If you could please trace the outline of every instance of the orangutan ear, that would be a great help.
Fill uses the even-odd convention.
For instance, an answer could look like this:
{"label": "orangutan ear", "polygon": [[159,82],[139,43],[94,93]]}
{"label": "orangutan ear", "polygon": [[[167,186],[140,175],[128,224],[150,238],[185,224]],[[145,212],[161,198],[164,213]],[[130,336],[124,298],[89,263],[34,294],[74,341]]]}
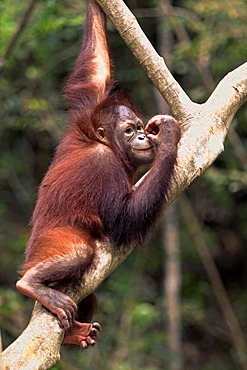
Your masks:
{"label": "orangutan ear", "polygon": [[99,139],[100,140],[106,141],[105,134],[105,129],[103,127],[99,127],[96,132]]}

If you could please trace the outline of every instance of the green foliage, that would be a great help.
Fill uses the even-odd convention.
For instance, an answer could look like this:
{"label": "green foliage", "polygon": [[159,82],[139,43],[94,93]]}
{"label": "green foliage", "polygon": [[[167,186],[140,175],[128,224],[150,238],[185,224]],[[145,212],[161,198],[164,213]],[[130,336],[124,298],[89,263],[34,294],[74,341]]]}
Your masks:
{"label": "green foliage", "polygon": [[158,313],[154,306],[150,304],[146,303],[140,303],[135,306],[132,313],[133,315],[133,324],[137,325],[138,326],[149,326],[150,324],[154,324],[155,322],[158,318]]}
{"label": "green foliage", "polygon": [[[198,84],[191,85],[191,97],[197,101],[204,101],[208,95],[207,91],[201,87],[205,78],[201,79],[200,71],[206,72],[206,79],[208,74],[212,74],[212,78],[217,82],[228,72],[246,61],[246,5],[245,0],[239,0],[235,2],[219,0],[221,1],[206,0],[202,1],[188,0],[183,2],[186,10],[180,9],[178,13],[177,23],[184,28],[183,37],[174,28],[174,33],[178,35],[178,38],[172,58],[173,58],[172,68],[179,76],[183,76],[184,80],[189,83],[190,79],[194,80],[199,73]],[[201,69],[195,68],[195,61],[201,63]],[[215,87],[209,79],[207,82],[211,90]]]}

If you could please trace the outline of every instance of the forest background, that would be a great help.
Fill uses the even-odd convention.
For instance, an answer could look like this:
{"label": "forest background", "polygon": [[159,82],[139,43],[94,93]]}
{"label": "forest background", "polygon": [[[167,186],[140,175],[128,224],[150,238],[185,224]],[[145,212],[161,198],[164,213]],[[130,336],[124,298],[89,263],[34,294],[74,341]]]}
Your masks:
{"label": "forest background", "polygon": [[[95,317],[103,326],[102,336],[97,346],[86,351],[70,348],[63,348],[61,362],[52,369],[146,370],[167,369],[231,370],[245,368],[236,347],[237,334],[246,340],[247,332],[247,227],[247,108],[245,104],[237,114],[225,144],[225,150],[216,161],[164,214],[152,238],[144,248],[138,247],[132,254],[98,289],[99,310]],[[26,1],[2,0],[0,6],[0,96],[1,100],[0,153],[0,323],[4,348],[18,336],[28,322],[33,305],[32,301],[20,295],[15,288],[18,267],[23,259],[23,253],[29,233],[28,225],[35,202],[38,186],[52,158],[55,146],[67,122],[67,116],[60,93],[63,83],[71,68],[79,50],[87,2],[80,0],[69,0]],[[126,2],[137,18],[147,36],[158,51],[164,56],[171,71],[193,101],[201,103],[207,99],[217,83],[225,74],[246,61],[247,51],[247,8],[245,0],[202,0],[161,1],[149,0],[131,0]],[[164,112],[167,108],[114,28],[109,23],[109,39],[115,66],[115,76],[119,87],[125,89],[137,103],[146,121],[152,115]],[[240,333],[229,330],[227,309],[228,304],[240,329]]]}

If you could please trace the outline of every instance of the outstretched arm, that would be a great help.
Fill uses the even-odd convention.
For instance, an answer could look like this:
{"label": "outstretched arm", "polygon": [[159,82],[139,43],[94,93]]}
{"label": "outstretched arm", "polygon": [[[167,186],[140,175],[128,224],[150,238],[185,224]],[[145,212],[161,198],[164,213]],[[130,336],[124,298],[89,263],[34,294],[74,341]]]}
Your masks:
{"label": "outstretched arm", "polygon": [[82,46],[78,57],[75,63],[74,68],[66,83],[64,90],[64,97],[68,102],[69,108],[81,111],[83,108],[94,107],[104,98],[106,93],[111,88],[111,69],[106,28],[106,17],[98,4],[95,0],[89,0],[87,15],[84,31]]}

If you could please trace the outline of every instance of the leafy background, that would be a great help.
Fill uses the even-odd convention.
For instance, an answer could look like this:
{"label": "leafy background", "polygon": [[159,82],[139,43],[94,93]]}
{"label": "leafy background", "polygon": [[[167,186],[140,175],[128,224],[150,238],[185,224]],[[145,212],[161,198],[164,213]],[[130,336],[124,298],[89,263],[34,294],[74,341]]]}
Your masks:
{"label": "leafy background", "polygon": [[[86,5],[85,0],[48,0],[26,1],[2,0],[0,4],[0,94],[1,100],[0,155],[0,324],[4,348],[18,336],[27,324],[33,305],[32,301],[20,295],[15,288],[18,267],[23,259],[23,253],[29,233],[28,223],[34,206],[38,186],[51,160],[55,146],[67,122],[67,116],[60,93],[63,83],[71,68],[79,50]],[[247,297],[246,293],[247,271],[247,173],[247,110],[245,104],[234,119],[232,131],[225,143],[225,150],[216,161],[186,192],[186,202],[178,200],[176,206],[177,233],[179,244],[177,263],[181,270],[181,287],[178,308],[181,320],[180,336],[181,348],[179,369],[231,370],[244,367],[234,345],[234,340],[217,300],[217,287],[209,278],[204,266],[204,261],[194,237],[193,218],[197,221],[202,242],[211,253],[231,303],[245,339],[247,330]],[[102,284],[97,293],[100,304],[95,320],[100,321],[105,329],[97,346],[86,351],[63,347],[61,361],[54,369],[80,369],[135,370],[176,369],[176,359],[171,353],[169,345],[170,335],[164,290],[167,257],[164,248],[164,229],[166,221],[163,217],[152,238],[144,248],[137,248],[127,261]],[[160,49],[164,33],[169,35],[169,49],[166,59],[173,74],[193,100],[200,103],[206,100],[218,81],[229,71],[245,62],[247,53],[247,36],[246,29],[247,9],[245,0],[204,0],[200,1],[192,0],[172,1],[172,9],[166,0],[131,0],[126,2],[136,15],[145,32],[155,47]],[[157,113],[158,107],[155,91],[113,27],[109,24],[110,43],[115,64],[115,76],[120,86],[127,90],[140,107],[145,119]],[[30,4],[32,9],[16,39],[11,43]]]}

